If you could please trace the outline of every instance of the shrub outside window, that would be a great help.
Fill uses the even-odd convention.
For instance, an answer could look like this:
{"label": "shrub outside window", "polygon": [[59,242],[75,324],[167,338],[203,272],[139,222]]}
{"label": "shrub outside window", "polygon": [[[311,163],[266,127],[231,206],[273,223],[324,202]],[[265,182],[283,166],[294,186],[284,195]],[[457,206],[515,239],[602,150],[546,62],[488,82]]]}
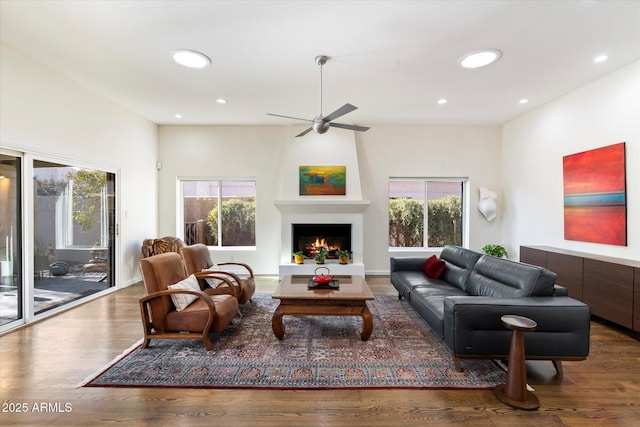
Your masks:
{"label": "shrub outside window", "polygon": [[462,204],[465,179],[391,178],[389,184],[389,248],[438,248],[448,245],[461,245],[463,236]]}
{"label": "shrub outside window", "polygon": [[184,224],[184,240],[187,245],[202,243],[209,246],[228,247],[255,247],[255,214],[256,184],[254,180],[181,180],[182,215]]}

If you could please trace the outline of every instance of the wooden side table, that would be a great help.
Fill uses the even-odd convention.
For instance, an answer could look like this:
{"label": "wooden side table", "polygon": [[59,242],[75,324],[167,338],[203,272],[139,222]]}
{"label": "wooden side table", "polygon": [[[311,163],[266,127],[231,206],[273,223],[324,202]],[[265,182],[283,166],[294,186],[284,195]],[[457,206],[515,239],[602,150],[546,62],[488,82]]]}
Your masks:
{"label": "wooden side table", "polygon": [[507,380],[506,384],[497,385],[494,389],[494,393],[499,400],[509,405],[520,409],[533,410],[539,408],[540,404],[538,398],[531,392],[527,390],[524,339],[524,332],[530,332],[535,330],[537,323],[531,319],[525,317],[514,315],[502,315],[501,320],[505,327],[512,330],[512,335],[509,354]]}

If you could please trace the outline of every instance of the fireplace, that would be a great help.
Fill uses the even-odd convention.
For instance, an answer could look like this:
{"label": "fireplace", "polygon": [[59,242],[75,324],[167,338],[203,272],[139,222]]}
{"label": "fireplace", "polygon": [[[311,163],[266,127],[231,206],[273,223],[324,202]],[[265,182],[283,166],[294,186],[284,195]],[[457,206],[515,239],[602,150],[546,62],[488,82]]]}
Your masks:
{"label": "fireplace", "polygon": [[[285,142],[278,166],[279,176],[275,182],[276,188],[274,206],[281,212],[279,278],[289,275],[314,276],[317,265],[311,257],[302,264],[295,264],[292,259],[292,252],[305,251],[304,246],[300,248],[298,233],[293,230],[299,226],[338,226],[336,230],[304,230],[304,235],[309,236],[315,245],[316,237],[323,237],[328,244],[351,252],[351,261],[347,264],[341,264],[335,259],[326,260],[333,275],[365,275],[364,258],[364,213],[371,201],[364,199],[362,192],[355,132],[338,132],[321,135],[313,133],[307,135],[303,140],[294,137],[294,130]],[[346,195],[301,196],[299,190],[299,179],[300,165],[346,165]],[[335,236],[341,236],[338,242],[332,241]]]}
{"label": "fireplace", "polygon": [[335,258],[335,250],[343,250],[352,251],[351,244],[352,235],[351,232],[352,224],[292,224],[292,253],[302,251],[307,258],[313,258],[322,246],[330,252],[328,258]]}
{"label": "fireplace", "polygon": [[[287,275],[314,275],[317,267],[309,250],[307,259],[303,265],[295,264],[292,258],[292,252],[304,251],[304,245],[300,250],[299,235],[308,236],[315,245],[316,239],[322,237],[328,245],[335,246],[339,243],[342,250],[347,250],[351,252],[351,261],[347,264],[339,264],[337,259],[327,259],[331,274],[364,276],[365,272],[363,260],[363,212],[370,203],[366,201],[320,202],[316,200],[311,202],[303,201],[277,201],[276,205],[282,214],[281,241],[281,253],[279,269],[279,279]],[[315,231],[307,227],[314,227]]]}

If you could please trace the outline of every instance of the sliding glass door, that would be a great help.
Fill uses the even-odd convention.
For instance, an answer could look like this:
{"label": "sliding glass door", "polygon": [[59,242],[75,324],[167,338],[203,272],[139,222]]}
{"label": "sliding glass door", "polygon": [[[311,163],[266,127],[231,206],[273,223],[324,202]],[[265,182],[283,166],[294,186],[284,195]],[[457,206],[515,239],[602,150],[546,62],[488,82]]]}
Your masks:
{"label": "sliding glass door", "polygon": [[28,154],[5,150],[0,151],[0,331],[4,331],[52,313],[64,306],[115,286],[116,210],[116,173],[68,164],[62,164],[35,158]]}
{"label": "sliding glass door", "polygon": [[21,193],[21,174],[22,158],[18,156],[0,153],[0,329],[19,322],[23,317],[23,297],[22,260],[21,254],[22,250]]}
{"label": "sliding glass door", "polygon": [[33,205],[34,225],[33,257],[34,275],[33,306],[35,315],[64,305],[114,286],[115,212],[115,174],[107,172],[37,160],[33,161],[34,201]]}

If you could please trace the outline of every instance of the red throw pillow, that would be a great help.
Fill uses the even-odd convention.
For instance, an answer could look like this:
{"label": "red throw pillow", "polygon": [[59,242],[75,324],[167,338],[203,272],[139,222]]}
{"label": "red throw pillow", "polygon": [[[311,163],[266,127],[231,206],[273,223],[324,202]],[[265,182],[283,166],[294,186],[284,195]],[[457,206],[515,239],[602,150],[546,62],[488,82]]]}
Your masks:
{"label": "red throw pillow", "polygon": [[427,259],[423,266],[423,270],[426,275],[431,278],[438,279],[441,277],[445,270],[446,266],[445,262],[441,260],[435,255],[434,255]]}

